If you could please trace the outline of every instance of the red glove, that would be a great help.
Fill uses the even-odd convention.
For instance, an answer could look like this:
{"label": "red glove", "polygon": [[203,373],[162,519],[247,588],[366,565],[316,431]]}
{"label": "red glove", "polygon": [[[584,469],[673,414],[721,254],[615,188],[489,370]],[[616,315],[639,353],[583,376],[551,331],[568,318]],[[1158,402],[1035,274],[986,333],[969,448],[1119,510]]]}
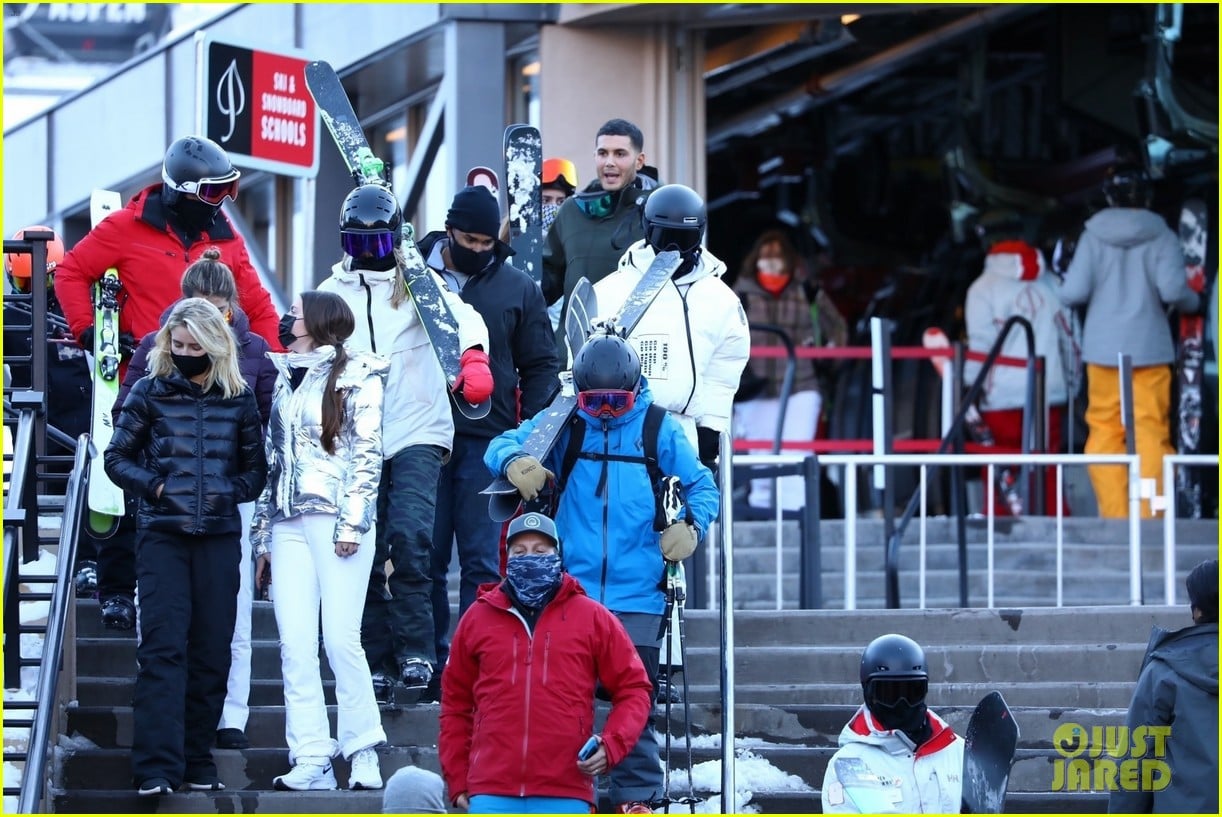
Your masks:
{"label": "red glove", "polygon": [[461,393],[464,399],[473,405],[481,403],[492,395],[494,384],[487,354],[481,350],[472,348],[464,352],[461,358],[461,370],[453,388],[454,392]]}

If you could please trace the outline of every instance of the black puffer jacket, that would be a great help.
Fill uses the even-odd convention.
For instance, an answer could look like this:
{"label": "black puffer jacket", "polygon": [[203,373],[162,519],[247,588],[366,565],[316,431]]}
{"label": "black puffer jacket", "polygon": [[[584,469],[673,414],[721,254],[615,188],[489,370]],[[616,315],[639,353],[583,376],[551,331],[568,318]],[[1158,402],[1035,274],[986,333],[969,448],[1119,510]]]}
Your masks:
{"label": "black puffer jacket", "polygon": [[[147,377],[138,381],[129,392],[104,457],[106,474],[130,495],[140,498],[137,522],[140,528],[194,535],[240,534],[241,524],[237,504],[256,500],[265,484],[267,468],[264,451],[260,416],[254,396],[248,388],[234,398],[225,398],[218,387],[206,393],[177,372],[167,377]],[[162,495],[157,497],[157,487],[163,485]]]}

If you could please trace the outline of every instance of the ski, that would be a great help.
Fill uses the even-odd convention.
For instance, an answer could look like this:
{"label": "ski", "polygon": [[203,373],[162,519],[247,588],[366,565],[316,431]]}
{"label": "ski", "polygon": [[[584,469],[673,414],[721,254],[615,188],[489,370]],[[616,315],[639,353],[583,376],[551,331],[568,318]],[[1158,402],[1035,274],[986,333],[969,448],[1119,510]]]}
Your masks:
{"label": "ski", "polygon": [[583,277],[577,281],[570,298],[565,340],[570,364],[589,335],[593,316],[597,314],[597,303],[593,287],[587,278]]}
{"label": "ski", "polygon": [[[1204,375],[1204,316],[1180,316],[1177,373],[1178,388],[1176,449],[1178,454],[1197,454],[1200,450],[1202,412],[1202,382]],[[1207,204],[1201,199],[1189,199],[1183,203],[1178,230],[1189,288],[1201,295],[1205,288],[1205,261],[1208,226]],[[1199,473],[1188,467],[1180,467],[1176,472],[1176,514],[1183,518],[1200,519],[1202,515],[1202,483]]]}
{"label": "ski", "polygon": [[[659,254],[613,317],[603,323],[623,336],[628,337],[661,291],[671,279],[682,261],[679,252],[669,251]],[[546,410],[536,417],[534,427],[523,443],[524,453],[544,462],[576,409],[577,403],[569,372],[561,374],[562,389]],[[500,476],[480,492],[490,495],[489,516],[496,521],[504,521],[515,513],[520,502],[517,490],[507,478]],[[570,297],[570,314],[574,310]]]}
{"label": "ski", "polygon": [[[125,511],[124,494],[106,475],[103,464],[103,455],[113,434],[112,412],[119,390],[119,374],[121,359],[119,345],[119,306],[118,297],[121,287],[117,269],[109,268],[94,286],[95,321],[92,365],[92,418],[90,432],[91,445],[88,493],[88,529],[95,537],[105,538],[114,534]],[[115,191],[93,190],[90,203],[91,226],[95,227],[108,216],[122,208],[121,195]]]}
{"label": "ski", "polygon": [[[405,275],[411,299],[444,375],[453,400],[460,413],[472,419],[481,419],[490,412],[491,400],[475,405],[470,404],[452,390],[461,370],[461,352],[457,322],[444,299],[440,282],[428,268],[417,250],[411,225],[404,221],[401,247],[407,260]],[[355,112],[338,76],[328,62],[316,61],[307,64],[305,71],[306,85],[356,185],[374,183],[389,186],[384,176],[384,163],[372,153]]]}
{"label": "ski", "polygon": [[499,197],[499,189],[500,185],[498,176],[496,171],[491,168],[484,166],[477,166],[471,168],[468,172],[466,178],[466,185],[470,187],[473,186],[482,186],[489,190],[495,197]]}
{"label": "ski", "polygon": [[1019,736],[1018,726],[1000,692],[994,691],[984,697],[976,707],[969,722],[965,736],[962,795],[966,813],[1001,813],[1004,806],[1007,783]]}
{"label": "ski", "polygon": [[505,130],[504,141],[505,173],[510,231],[509,242],[515,252],[515,265],[537,282],[541,282],[543,241],[541,187],[542,169],[542,146],[539,130],[531,125],[515,124]]}

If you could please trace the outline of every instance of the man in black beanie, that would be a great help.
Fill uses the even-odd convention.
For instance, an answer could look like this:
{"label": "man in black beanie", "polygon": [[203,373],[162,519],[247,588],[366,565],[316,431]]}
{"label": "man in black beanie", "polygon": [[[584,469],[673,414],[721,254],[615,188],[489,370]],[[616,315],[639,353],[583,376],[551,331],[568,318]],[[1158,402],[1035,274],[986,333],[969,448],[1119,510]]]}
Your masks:
{"label": "man in black beanie", "polygon": [[[1127,748],[1140,741],[1135,730],[1139,728],[1163,727],[1164,741],[1157,734],[1146,738],[1144,751],[1133,752],[1131,756],[1166,762],[1170,782],[1159,791],[1131,791],[1120,785],[1109,797],[1109,813],[1218,813],[1218,560],[1200,562],[1186,577],[1193,626],[1170,632],[1154,627],[1126,721],[1132,739]],[[1118,767],[1128,757],[1117,758]]]}
{"label": "man in black beanie", "polygon": [[[469,186],[456,193],[446,218],[445,230],[429,233],[420,243],[421,254],[452,291],[482,315],[489,332],[489,353],[494,385],[491,412],[482,420],[471,420],[454,411],[455,434],[451,458],[443,467],[438,485],[433,539],[432,600],[438,667],[444,667],[449,651],[450,610],[446,578],[456,542],[460,567],[460,616],[474,601],[479,585],[501,580],[500,546],[501,525],[489,519],[487,497],[479,493],[489,480],[483,457],[490,440],[547,407],[559,387],[559,362],[540,285],[506,261],[515,252],[498,238],[502,218],[496,198],[485,187]],[[429,688],[435,694],[440,688],[440,671]]]}

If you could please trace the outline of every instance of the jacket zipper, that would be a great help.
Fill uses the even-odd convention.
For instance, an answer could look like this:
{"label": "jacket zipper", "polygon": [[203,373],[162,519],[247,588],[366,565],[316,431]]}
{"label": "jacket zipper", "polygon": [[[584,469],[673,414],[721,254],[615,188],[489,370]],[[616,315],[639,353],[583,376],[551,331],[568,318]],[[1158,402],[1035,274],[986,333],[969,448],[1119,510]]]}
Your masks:
{"label": "jacket zipper", "polygon": [[[692,382],[691,390],[683,408],[679,413],[686,415],[695,391],[696,387],[696,370],[691,332],[690,320],[686,292],[679,292],[683,308],[684,319],[689,357],[689,361],[691,366]],[[690,292],[690,284],[687,291]],[[678,287],[676,284],[676,290],[678,291]]]}
{"label": "jacket zipper", "polygon": [[603,557],[601,569],[599,602],[606,605],[606,597],[607,575],[609,563],[609,548],[608,533],[609,517],[608,513],[609,499],[609,466],[606,458],[609,454],[609,422],[602,420],[604,458],[602,462],[603,473],[607,480],[607,485],[604,486],[606,493],[602,498],[602,535]]}
{"label": "jacket zipper", "polygon": [[366,291],[367,299],[366,317],[369,331],[371,351],[377,354],[376,341],[374,330],[374,323],[372,313],[372,289],[365,279],[362,273],[359,277],[362,288]]}
{"label": "jacket zipper", "polygon": [[204,467],[203,447],[202,442],[204,434],[204,402],[207,395],[203,395],[197,403],[196,434],[197,470],[196,491],[196,536],[204,532],[202,515],[203,497],[203,476],[205,472]]}
{"label": "jacket zipper", "polygon": [[523,725],[520,779],[522,781],[519,796],[526,797],[527,764],[529,757],[529,729],[531,721],[531,668],[533,656],[534,638],[528,638],[525,671],[525,703]]}

